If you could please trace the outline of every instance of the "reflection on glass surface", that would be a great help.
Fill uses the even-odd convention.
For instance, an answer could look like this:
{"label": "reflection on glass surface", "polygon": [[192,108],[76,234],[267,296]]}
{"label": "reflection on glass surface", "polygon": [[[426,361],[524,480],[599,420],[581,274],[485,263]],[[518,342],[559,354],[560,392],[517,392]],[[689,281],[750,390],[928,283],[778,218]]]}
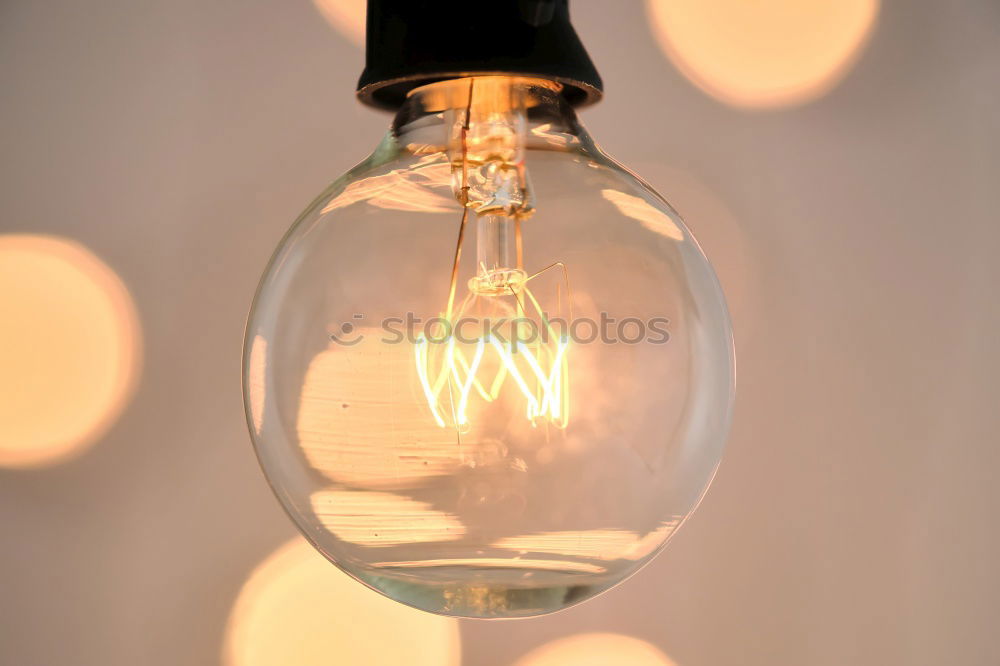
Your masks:
{"label": "reflection on glass surface", "polygon": [[675,519],[644,535],[624,530],[591,530],[552,532],[506,537],[499,539],[492,544],[493,547],[523,552],[548,553],[592,560],[613,560],[621,558],[637,560],[645,558],[663,542],[677,526],[680,521]]}
{"label": "reflection on glass surface", "polygon": [[639,222],[648,229],[678,241],[683,240],[683,234],[670,216],[639,197],[629,195],[619,191],[605,188],[602,192],[603,197],[615,205],[622,214]]}
{"label": "reflection on glass surface", "polygon": [[387,174],[368,177],[349,184],[343,191],[328,202],[322,212],[326,213],[359,202],[365,202],[369,205],[390,210],[436,213],[454,210],[454,201],[450,196],[451,180],[450,165],[441,159],[441,154],[431,154],[420,159],[409,168],[391,171]]}
{"label": "reflection on glass surface", "polygon": [[[339,345],[334,343],[310,359],[303,381],[295,421],[299,449],[311,468],[332,481],[367,489],[389,489],[413,486],[426,479],[453,473],[461,466],[463,452],[455,447],[455,434],[437,427],[427,416],[427,408],[422,396],[410,390],[410,378],[414,374],[412,349],[405,345],[380,344],[381,329],[360,327],[341,337],[345,341],[357,339],[357,344]],[[392,408],[392,419],[386,417],[389,404]]]}
{"label": "reflection on glass surface", "polygon": [[385,492],[346,490],[325,490],[317,493],[311,497],[313,513],[324,528],[344,542],[371,547],[381,547],[415,543],[450,541],[463,538],[466,529],[455,516],[433,509],[430,504]]}

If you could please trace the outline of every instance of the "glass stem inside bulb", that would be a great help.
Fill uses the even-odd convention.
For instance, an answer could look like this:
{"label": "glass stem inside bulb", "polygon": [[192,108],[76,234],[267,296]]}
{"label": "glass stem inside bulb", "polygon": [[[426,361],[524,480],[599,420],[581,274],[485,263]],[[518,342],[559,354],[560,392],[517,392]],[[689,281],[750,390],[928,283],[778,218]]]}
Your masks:
{"label": "glass stem inside bulb", "polygon": [[450,89],[455,93],[464,92],[464,99],[453,100],[459,104],[445,114],[451,125],[449,146],[455,194],[463,203],[479,214],[502,211],[513,215],[527,208],[527,186],[524,169],[527,124],[524,89],[508,77],[473,77]]}
{"label": "glass stem inside bulb", "polygon": [[470,291],[482,295],[493,295],[517,293],[527,277],[519,262],[520,234],[520,219],[508,216],[486,214],[478,217],[476,226],[477,242],[477,252],[476,275],[469,282]]}
{"label": "glass stem inside bulb", "polygon": [[470,291],[480,295],[517,294],[526,277],[521,262],[521,223],[532,211],[525,157],[527,119],[524,87],[511,77],[472,77],[450,87],[453,95],[465,95],[451,113],[450,149],[455,196],[464,206],[463,227],[471,210],[476,216],[476,241],[477,253],[473,277],[469,282]]}

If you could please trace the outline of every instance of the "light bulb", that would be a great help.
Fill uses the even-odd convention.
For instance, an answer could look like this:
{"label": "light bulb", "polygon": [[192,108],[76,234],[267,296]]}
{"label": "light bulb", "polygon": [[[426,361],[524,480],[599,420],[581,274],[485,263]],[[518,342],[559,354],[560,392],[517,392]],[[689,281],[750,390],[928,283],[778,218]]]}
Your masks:
{"label": "light bulb", "polygon": [[309,541],[344,571],[395,600],[432,612],[467,617],[531,616],[562,609],[611,587],[647,563],[695,507],[715,472],[729,424],[733,389],[732,341],[726,305],[714,273],[687,228],[664,200],[596,147],[553,81],[509,76],[476,76],[435,82],[412,90],[374,154],[321,193],[285,236],[265,272],[249,318],[245,356],[245,394],[250,427],[260,462],[279,499]]}

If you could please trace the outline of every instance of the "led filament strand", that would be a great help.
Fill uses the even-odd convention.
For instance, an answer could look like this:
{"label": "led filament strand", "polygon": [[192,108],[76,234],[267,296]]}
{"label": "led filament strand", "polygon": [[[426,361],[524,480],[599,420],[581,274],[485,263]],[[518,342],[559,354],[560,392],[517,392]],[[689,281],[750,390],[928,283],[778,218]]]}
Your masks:
{"label": "led filament strand", "polygon": [[[525,416],[534,425],[544,419],[559,428],[565,428],[569,418],[568,359],[569,339],[564,336],[556,338],[552,342],[533,345],[519,341],[501,340],[489,335],[478,337],[470,344],[471,358],[464,353],[452,333],[442,342],[431,342],[422,333],[416,340],[414,350],[417,373],[432,416],[440,427],[452,425],[462,431],[469,427],[468,406],[473,389],[487,403],[497,401],[505,384],[511,383],[516,386],[526,403]],[[488,365],[483,362],[487,355],[496,360],[494,377],[486,386],[477,374]],[[447,386],[450,399],[450,410],[444,403],[442,395]],[[554,333],[546,321],[550,337]]]}

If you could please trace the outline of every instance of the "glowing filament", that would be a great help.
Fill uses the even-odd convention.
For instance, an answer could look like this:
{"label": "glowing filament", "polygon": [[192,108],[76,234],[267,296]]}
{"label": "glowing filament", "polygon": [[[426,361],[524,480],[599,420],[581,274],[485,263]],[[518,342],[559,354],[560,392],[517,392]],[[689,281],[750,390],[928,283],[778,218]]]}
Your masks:
{"label": "glowing filament", "polygon": [[[526,402],[525,416],[535,425],[538,420],[545,420],[560,428],[565,428],[568,423],[568,391],[565,386],[568,379],[568,339],[558,339],[553,348],[543,344],[533,351],[530,346],[519,342],[502,342],[494,337],[486,336],[476,338],[471,363],[456,344],[453,336],[441,343],[435,342],[444,356],[435,360],[428,340],[421,335],[417,340],[414,349],[418,377],[432,415],[440,427],[448,427],[444,414],[451,413],[453,427],[469,426],[468,407],[473,388],[486,403],[496,401],[509,376]],[[491,349],[499,363],[499,368],[488,389],[476,374],[482,367],[487,348]],[[445,386],[449,387],[451,410],[442,406],[442,396]],[[519,367],[518,359],[522,359],[527,368]]]}
{"label": "glowing filament", "polygon": [[[568,273],[560,261],[530,276],[524,272],[521,223],[534,213],[524,161],[526,114],[523,98],[505,77],[477,77],[447,89],[453,110],[450,145],[453,191],[462,208],[445,310],[442,316],[450,333],[442,339],[419,336],[413,349],[417,375],[432,416],[439,427],[455,427],[460,433],[470,429],[469,406],[473,391],[487,404],[497,401],[505,384],[512,383],[524,398],[526,417],[534,427],[540,419],[564,429],[568,422],[568,339],[556,336],[544,311],[526,283],[551,268],[561,267],[569,299]],[[511,325],[512,342],[500,340],[488,333],[472,340],[471,361],[452,333],[474,302],[475,311],[517,316]],[[476,214],[476,275],[468,281],[468,295],[455,308],[461,260],[470,210]],[[521,342],[526,310],[532,309],[545,330],[542,341],[529,345]],[[496,371],[491,381],[478,377],[479,373],[492,372]]]}

